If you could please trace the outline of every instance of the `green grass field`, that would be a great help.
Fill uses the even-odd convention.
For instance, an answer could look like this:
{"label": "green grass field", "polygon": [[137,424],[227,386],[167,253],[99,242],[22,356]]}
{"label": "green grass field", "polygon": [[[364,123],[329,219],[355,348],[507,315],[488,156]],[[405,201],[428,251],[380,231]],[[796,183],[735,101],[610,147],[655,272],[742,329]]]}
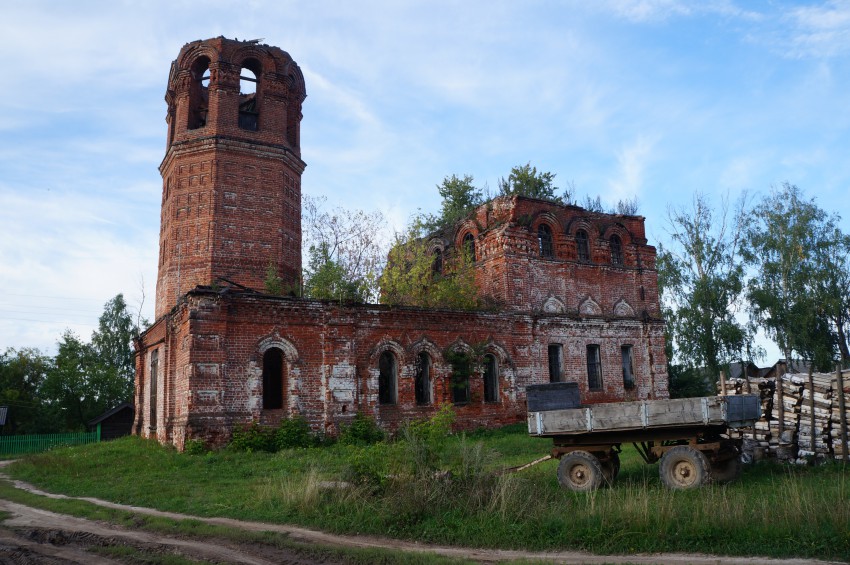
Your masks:
{"label": "green grass field", "polygon": [[[7,468],[11,475],[53,492],[102,498],[116,502],[204,516],[217,516],[302,525],[334,532],[388,535],[425,542],[480,547],[541,550],[576,549],[598,553],[679,552],[850,560],[850,486],[846,467],[836,464],[814,467],[794,467],[765,463],[746,468],[738,482],[690,491],[670,491],[662,488],[656,466],[645,465],[631,446],[624,450],[618,484],[586,495],[560,489],[555,472],[557,462],[549,461],[512,475],[493,471],[529,462],[549,452],[550,442],[527,436],[523,425],[498,430],[453,436],[435,446],[408,440],[360,447],[340,445],[269,453],[245,453],[226,450],[193,456],[136,438],[59,450],[27,458]],[[340,489],[339,481],[354,484]]]}

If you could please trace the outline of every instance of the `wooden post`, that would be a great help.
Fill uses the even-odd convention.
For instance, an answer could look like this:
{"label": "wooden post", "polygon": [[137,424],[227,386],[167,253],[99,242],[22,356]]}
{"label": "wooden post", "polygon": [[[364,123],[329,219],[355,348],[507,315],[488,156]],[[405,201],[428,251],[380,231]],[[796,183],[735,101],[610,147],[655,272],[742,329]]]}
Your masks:
{"label": "wooden post", "polygon": [[726,382],[725,373],[724,371],[720,371],[720,379],[721,391],[720,396],[725,396],[727,395],[726,388]]}
{"label": "wooden post", "polygon": [[844,388],[844,382],[842,369],[840,364],[837,364],[837,368],[836,372],[838,391],[839,418],[840,426],[842,453],[842,461],[847,462],[850,458],[848,454],[848,426],[846,408],[846,402]]}
{"label": "wooden post", "polygon": [[813,385],[813,366],[810,362],[808,373],[808,381],[810,393],[810,406],[811,412],[810,419],[811,449],[814,455],[816,454],[815,441],[816,421],[815,414],[814,386]]}

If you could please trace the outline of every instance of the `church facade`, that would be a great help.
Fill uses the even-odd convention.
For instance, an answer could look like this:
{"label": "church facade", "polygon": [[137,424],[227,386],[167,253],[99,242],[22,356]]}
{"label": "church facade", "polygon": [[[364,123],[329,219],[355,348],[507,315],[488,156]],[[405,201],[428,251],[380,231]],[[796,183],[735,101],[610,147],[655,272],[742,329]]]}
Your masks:
{"label": "church facade", "polygon": [[182,448],[186,439],[197,438],[216,446],[227,442],[234,427],[257,421],[270,426],[294,414],[304,416],[313,428],[333,435],[358,412],[366,413],[390,431],[406,420],[427,418],[446,402],[454,405],[459,427],[488,427],[524,420],[526,385],[560,381],[577,381],[584,403],[663,398],[668,395],[663,321],[660,312],[654,249],[646,240],[643,217],[599,213],[546,201],[520,197],[499,197],[481,206],[456,226],[432,237],[428,243],[436,257],[449,256],[461,248],[471,249],[478,291],[499,308],[486,311],[461,311],[323,301],[261,293],[270,264],[287,287],[297,290],[301,273],[300,179],[305,166],[300,153],[300,120],[306,90],[302,73],[290,56],[276,47],[218,38],[186,44],[172,65],[167,92],[168,145],[162,165],[163,190],[155,323],[137,339],[134,433]]}

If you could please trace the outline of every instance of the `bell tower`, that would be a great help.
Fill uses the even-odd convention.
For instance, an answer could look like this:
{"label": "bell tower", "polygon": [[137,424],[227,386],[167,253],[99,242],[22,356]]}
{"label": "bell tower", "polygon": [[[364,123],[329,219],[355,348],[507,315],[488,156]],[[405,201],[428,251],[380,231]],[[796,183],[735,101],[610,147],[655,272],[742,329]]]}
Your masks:
{"label": "bell tower", "polygon": [[270,267],[282,279],[284,288],[298,286],[301,269],[301,176],[306,164],[300,159],[300,128],[302,104],[307,94],[301,69],[284,50],[254,41],[237,41],[220,37],[186,44],[171,66],[166,95],[168,132],[166,154],[160,166],[163,183],[160,242],[155,311],[156,319],[169,312],[183,294],[199,285],[213,285],[220,278],[263,291]]}

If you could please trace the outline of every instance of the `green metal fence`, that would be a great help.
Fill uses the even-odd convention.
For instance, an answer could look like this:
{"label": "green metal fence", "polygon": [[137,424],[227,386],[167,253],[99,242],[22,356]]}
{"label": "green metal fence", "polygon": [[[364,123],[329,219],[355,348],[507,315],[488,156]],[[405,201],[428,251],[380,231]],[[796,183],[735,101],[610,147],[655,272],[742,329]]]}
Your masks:
{"label": "green metal fence", "polygon": [[11,455],[37,453],[43,452],[56,447],[69,446],[100,442],[100,425],[96,430],[91,432],[34,435],[0,436],[0,455]]}

